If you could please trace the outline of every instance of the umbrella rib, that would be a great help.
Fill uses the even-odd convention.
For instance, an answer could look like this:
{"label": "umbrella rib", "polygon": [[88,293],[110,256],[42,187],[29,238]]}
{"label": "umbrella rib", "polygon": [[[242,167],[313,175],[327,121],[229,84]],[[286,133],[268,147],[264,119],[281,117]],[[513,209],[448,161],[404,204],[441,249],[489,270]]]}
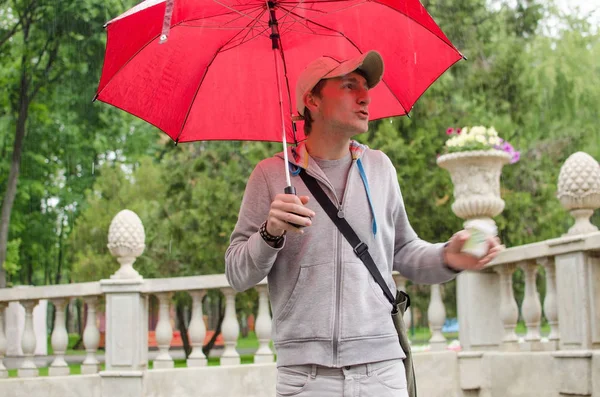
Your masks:
{"label": "umbrella rib", "polygon": [[[251,32],[254,31],[255,27],[258,23],[259,22],[259,18],[263,16],[265,14],[266,10],[265,8],[262,13],[254,20],[252,21],[254,22],[251,26],[249,25],[243,30],[247,30],[247,31],[243,38],[242,38],[240,43],[233,46],[229,48],[227,48],[227,50],[232,49],[247,42],[248,42],[261,35],[267,30],[270,28],[268,27],[264,29],[256,35],[251,37],[250,39],[246,41],[246,39]],[[235,37],[235,35],[233,38],[226,43],[225,44],[220,50],[222,50],[226,46],[232,42]]]}
{"label": "umbrella rib", "polygon": [[[251,41],[259,37],[270,28],[267,28],[253,36],[249,39],[236,44],[231,46],[227,48],[224,48],[220,50],[220,53],[224,53],[225,52],[233,49]],[[228,45],[231,41],[227,43]],[[245,38],[247,36],[246,34]]]}
{"label": "umbrella rib", "polygon": [[253,21],[257,19],[248,14],[246,14],[238,10],[223,3],[218,0],[214,0],[212,1],[230,10],[234,13],[236,13],[240,15],[241,16],[247,17],[249,19]]}
{"label": "umbrella rib", "polygon": [[[302,17],[295,13],[291,10],[289,10],[283,7],[279,7],[284,10],[288,11],[286,15],[289,15],[297,17],[297,18],[293,24],[292,23],[288,29],[287,27],[285,31],[282,30],[282,34],[286,33],[290,31],[294,31],[300,33],[307,33],[293,30],[290,28],[295,24],[300,22],[297,21],[304,20],[308,22],[312,22],[310,19]],[[306,25],[306,28],[310,30],[312,33],[316,35],[321,35],[318,33],[310,27]]]}

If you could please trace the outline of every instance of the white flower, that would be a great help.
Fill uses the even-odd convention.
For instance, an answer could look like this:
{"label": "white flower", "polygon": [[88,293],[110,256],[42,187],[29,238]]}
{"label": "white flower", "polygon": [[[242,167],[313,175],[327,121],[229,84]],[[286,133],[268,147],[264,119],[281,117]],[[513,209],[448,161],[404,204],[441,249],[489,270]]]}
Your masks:
{"label": "white flower", "polygon": [[472,127],[470,131],[472,135],[485,135],[485,134],[487,130],[485,127],[481,126],[475,126],[477,127]]}

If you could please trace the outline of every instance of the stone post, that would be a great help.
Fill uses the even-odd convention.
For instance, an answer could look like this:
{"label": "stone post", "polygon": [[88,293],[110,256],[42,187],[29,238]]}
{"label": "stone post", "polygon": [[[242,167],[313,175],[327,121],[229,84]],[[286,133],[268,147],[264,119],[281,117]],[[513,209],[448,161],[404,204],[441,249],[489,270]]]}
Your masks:
{"label": "stone post", "polygon": [[[592,396],[597,394],[593,390],[593,380],[597,378],[593,371],[593,352],[600,348],[600,255],[598,251],[576,250],[555,256],[556,300],[558,305],[559,351],[552,353],[557,361],[557,367],[564,369],[559,372],[559,390],[562,395]],[[580,243],[585,235],[596,232],[598,228],[590,223],[589,219],[595,210],[600,207],[600,166],[592,157],[582,152],[577,152],[569,157],[561,169],[558,182],[558,192],[557,196],[561,203],[575,217],[575,223],[569,230],[564,237],[553,242],[552,247],[558,248]]]}
{"label": "stone post", "polygon": [[20,302],[25,309],[25,321],[22,339],[21,340],[21,345],[24,357],[24,359],[18,371],[18,377],[38,377],[39,371],[34,361],[34,356],[36,344],[33,321],[33,310],[39,301],[35,300],[28,300]]}
{"label": "stone post", "polygon": [[8,372],[6,368],[3,363],[3,360],[5,356],[7,343],[5,335],[4,326],[4,313],[7,306],[5,302],[0,302],[0,379],[8,377]]}
{"label": "stone post", "polygon": [[272,323],[269,311],[268,287],[264,285],[255,287],[259,294],[259,306],[257,318],[256,317],[255,331],[260,343],[259,348],[255,354],[255,363],[270,363],[274,361],[274,355],[269,346],[271,339],[271,333]]}
{"label": "stone post", "polygon": [[503,341],[504,325],[502,320],[501,303],[500,277],[495,271],[463,271],[457,278],[457,304],[459,323],[459,336],[461,347],[465,350],[498,350]]}
{"label": "stone post", "polygon": [[[559,343],[560,350],[585,349],[600,348],[600,327],[598,322],[600,318],[600,261],[598,252],[580,251],[555,256],[555,264],[560,342]],[[576,224],[568,230],[566,238],[557,240],[552,246],[568,245],[576,242],[577,236],[595,232],[599,229],[590,223],[588,218],[600,205],[600,166],[597,161],[584,152],[576,152],[567,159],[561,169],[558,182],[558,197],[562,205],[576,217]],[[585,217],[577,217],[582,211],[587,211]]]}
{"label": "stone post", "polygon": [[132,265],[145,248],[145,235],[143,226],[138,216],[130,210],[123,210],[116,215],[110,226],[108,240],[108,247],[111,253],[122,266],[110,279],[100,281],[106,302],[106,334],[105,371],[100,372],[102,379],[102,397],[112,397],[116,396],[139,397],[143,396],[143,374],[147,367],[148,336],[147,299],[142,293],[143,279]]}
{"label": "stone post", "polygon": [[204,322],[202,306],[202,300],[206,293],[204,290],[197,290],[195,291],[189,291],[193,301],[192,308],[192,315],[188,331],[190,338],[190,342],[193,350],[187,360],[187,366],[192,367],[207,366],[207,359],[202,350],[204,341],[206,334],[206,327]]}
{"label": "stone post", "polygon": [[235,298],[236,292],[231,288],[222,288],[221,290],[226,299],[226,306],[224,319],[222,325],[222,332],[225,348],[221,356],[220,361],[221,365],[239,365],[241,361],[239,354],[236,349],[237,342],[240,331],[240,327],[236,316],[235,305]]}
{"label": "stone post", "polygon": [[430,296],[430,302],[427,311],[430,330],[432,335],[429,341],[432,351],[444,351],[447,347],[447,343],[446,339],[442,333],[442,329],[446,319],[446,313],[443,301],[441,296],[440,285],[438,284],[434,284],[430,286],[431,293]]}
{"label": "stone post", "polygon": [[65,323],[65,309],[68,303],[68,298],[52,299],[55,309],[55,323],[53,332],[51,337],[51,341],[55,357],[49,369],[49,376],[62,376],[69,375],[70,371],[69,367],[64,358],[68,344],[68,335]]}
{"label": "stone post", "polygon": [[512,280],[513,274],[516,269],[516,264],[507,264],[509,265],[498,266],[494,269],[500,276],[500,312],[504,330],[504,336],[502,342],[502,349],[508,351],[517,351],[519,347],[518,344],[518,338],[515,331],[518,320],[519,314],[518,306],[514,297],[513,283]]}
{"label": "stone post", "polygon": [[96,353],[99,345],[100,337],[100,333],[96,324],[96,309],[98,301],[98,297],[92,296],[84,298],[84,300],[87,305],[87,319],[83,335],[83,339],[86,350],[86,357],[81,367],[82,374],[90,374],[97,373],[100,367],[99,362],[96,357]]}

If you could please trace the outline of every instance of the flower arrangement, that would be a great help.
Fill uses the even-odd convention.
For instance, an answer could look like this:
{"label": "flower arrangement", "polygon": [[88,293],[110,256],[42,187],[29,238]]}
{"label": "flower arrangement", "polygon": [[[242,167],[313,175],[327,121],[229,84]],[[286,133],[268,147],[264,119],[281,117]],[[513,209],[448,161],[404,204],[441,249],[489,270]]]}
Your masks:
{"label": "flower arrangement", "polygon": [[474,127],[453,128],[451,127],[447,129],[446,133],[449,137],[445,145],[446,152],[449,153],[465,151],[484,150],[501,150],[511,155],[511,164],[518,162],[520,158],[520,152],[516,151],[512,145],[508,142],[499,137],[497,132],[493,127],[487,128],[483,126],[472,126]]}

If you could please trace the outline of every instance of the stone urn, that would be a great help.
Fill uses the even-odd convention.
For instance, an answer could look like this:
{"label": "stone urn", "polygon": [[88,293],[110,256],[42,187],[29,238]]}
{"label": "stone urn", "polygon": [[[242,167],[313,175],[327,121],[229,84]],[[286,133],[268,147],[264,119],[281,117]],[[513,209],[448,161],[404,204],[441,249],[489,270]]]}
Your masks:
{"label": "stone urn", "polygon": [[107,246],[110,252],[117,260],[121,265],[120,269],[111,276],[111,279],[137,279],[142,277],[133,267],[133,262],[142,254],[145,248],[145,231],[142,222],[136,213],[130,210],[121,210],[113,219],[109,227],[108,240]]}
{"label": "stone urn", "polygon": [[449,172],[454,186],[454,201],[452,205],[453,212],[459,217],[465,220],[465,227],[467,227],[470,220],[481,220],[496,226],[492,218],[502,212],[505,204],[500,195],[500,177],[503,166],[511,161],[511,155],[504,151],[492,149],[492,150],[465,151],[441,155],[437,160],[437,165]]}
{"label": "stone urn", "polygon": [[595,209],[600,208],[600,166],[596,160],[585,152],[576,152],[567,159],[561,168],[558,180],[558,190],[557,197],[565,208],[570,211],[571,215],[575,218],[575,224],[568,230],[567,235],[583,234],[598,231],[598,227],[594,226],[589,220]]}

